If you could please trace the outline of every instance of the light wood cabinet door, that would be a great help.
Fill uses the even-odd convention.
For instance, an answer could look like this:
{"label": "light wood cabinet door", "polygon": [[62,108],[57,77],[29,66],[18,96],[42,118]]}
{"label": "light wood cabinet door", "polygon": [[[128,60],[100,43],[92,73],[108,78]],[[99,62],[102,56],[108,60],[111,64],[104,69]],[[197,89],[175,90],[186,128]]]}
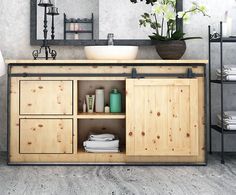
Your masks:
{"label": "light wood cabinet door", "polygon": [[20,119],[20,153],[23,154],[71,154],[73,146],[73,119]]}
{"label": "light wood cabinet door", "polygon": [[127,93],[126,98],[126,154],[133,156],[193,156],[198,155],[199,142],[198,139],[198,79],[126,79],[126,89]]}
{"label": "light wood cabinet door", "polygon": [[73,81],[56,81],[42,80],[38,81],[34,80],[21,80],[20,83],[20,115],[73,115]]}

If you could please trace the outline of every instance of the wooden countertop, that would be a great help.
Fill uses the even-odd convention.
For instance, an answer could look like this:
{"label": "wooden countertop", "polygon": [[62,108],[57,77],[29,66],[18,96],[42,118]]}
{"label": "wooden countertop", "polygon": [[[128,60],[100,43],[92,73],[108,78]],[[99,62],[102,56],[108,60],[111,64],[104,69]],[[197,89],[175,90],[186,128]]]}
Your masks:
{"label": "wooden countertop", "polygon": [[181,64],[208,64],[208,60],[5,60],[5,63],[8,64],[51,64]]}

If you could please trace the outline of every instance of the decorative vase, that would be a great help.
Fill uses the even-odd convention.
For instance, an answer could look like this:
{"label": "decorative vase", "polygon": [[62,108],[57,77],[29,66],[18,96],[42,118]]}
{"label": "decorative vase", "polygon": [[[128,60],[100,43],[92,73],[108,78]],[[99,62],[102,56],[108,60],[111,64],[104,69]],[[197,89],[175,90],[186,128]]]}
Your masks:
{"label": "decorative vase", "polygon": [[160,41],[156,42],[156,50],[160,57],[165,60],[179,60],[184,54],[186,50],[186,45],[185,41],[179,40],[172,40],[168,41]]}

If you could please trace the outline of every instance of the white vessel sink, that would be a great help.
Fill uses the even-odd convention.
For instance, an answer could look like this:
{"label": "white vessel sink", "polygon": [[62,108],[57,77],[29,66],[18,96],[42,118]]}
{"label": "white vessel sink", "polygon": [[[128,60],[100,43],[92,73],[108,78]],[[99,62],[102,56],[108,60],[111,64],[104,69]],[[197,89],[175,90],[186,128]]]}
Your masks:
{"label": "white vessel sink", "polygon": [[132,60],[136,59],[138,52],[138,46],[85,46],[84,51],[85,49],[85,54],[88,60]]}

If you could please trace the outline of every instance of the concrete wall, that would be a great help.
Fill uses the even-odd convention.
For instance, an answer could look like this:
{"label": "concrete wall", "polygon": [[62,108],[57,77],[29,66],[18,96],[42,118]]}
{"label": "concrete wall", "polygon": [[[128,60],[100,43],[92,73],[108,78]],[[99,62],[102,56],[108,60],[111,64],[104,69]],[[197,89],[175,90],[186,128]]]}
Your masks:
{"label": "concrete wall", "polygon": [[[33,49],[38,48],[30,45],[30,0],[15,0],[11,1],[7,0],[1,0],[0,5],[0,49],[2,50],[3,54],[6,59],[32,59],[31,53]],[[188,41],[187,44],[188,48],[186,54],[184,55],[184,59],[207,59],[208,53],[207,28],[208,24],[212,24],[217,30],[218,28],[219,21],[223,19],[224,13],[228,9],[235,11],[236,7],[235,0],[229,0],[225,1],[219,0],[205,0],[204,2],[208,9],[211,16],[211,18],[204,18],[200,16],[194,16],[189,23],[184,25],[185,32],[191,36],[202,36],[203,40],[196,40]],[[6,84],[4,76],[0,81],[0,138],[0,150],[5,151],[6,149]],[[83,51],[83,47],[54,47],[58,52],[58,59],[83,59],[85,56]],[[225,64],[236,63],[236,45],[228,44],[225,48]],[[153,47],[141,47],[138,56],[139,59],[159,59]],[[236,109],[236,103],[235,99],[236,89],[230,86],[226,91],[226,97],[228,100],[226,106],[227,109]],[[213,113],[217,113],[219,110],[219,91],[214,86],[213,104],[214,102]],[[213,56],[214,69],[216,69],[219,64],[219,48],[217,44],[215,44],[212,50]],[[236,144],[233,137],[231,136],[226,138],[227,150],[232,150],[236,149]],[[218,150],[220,146],[219,142],[220,140],[218,134],[214,133],[214,150]],[[189,1],[184,0],[184,5],[186,8],[189,4]],[[129,11],[125,14],[129,15]]]}

